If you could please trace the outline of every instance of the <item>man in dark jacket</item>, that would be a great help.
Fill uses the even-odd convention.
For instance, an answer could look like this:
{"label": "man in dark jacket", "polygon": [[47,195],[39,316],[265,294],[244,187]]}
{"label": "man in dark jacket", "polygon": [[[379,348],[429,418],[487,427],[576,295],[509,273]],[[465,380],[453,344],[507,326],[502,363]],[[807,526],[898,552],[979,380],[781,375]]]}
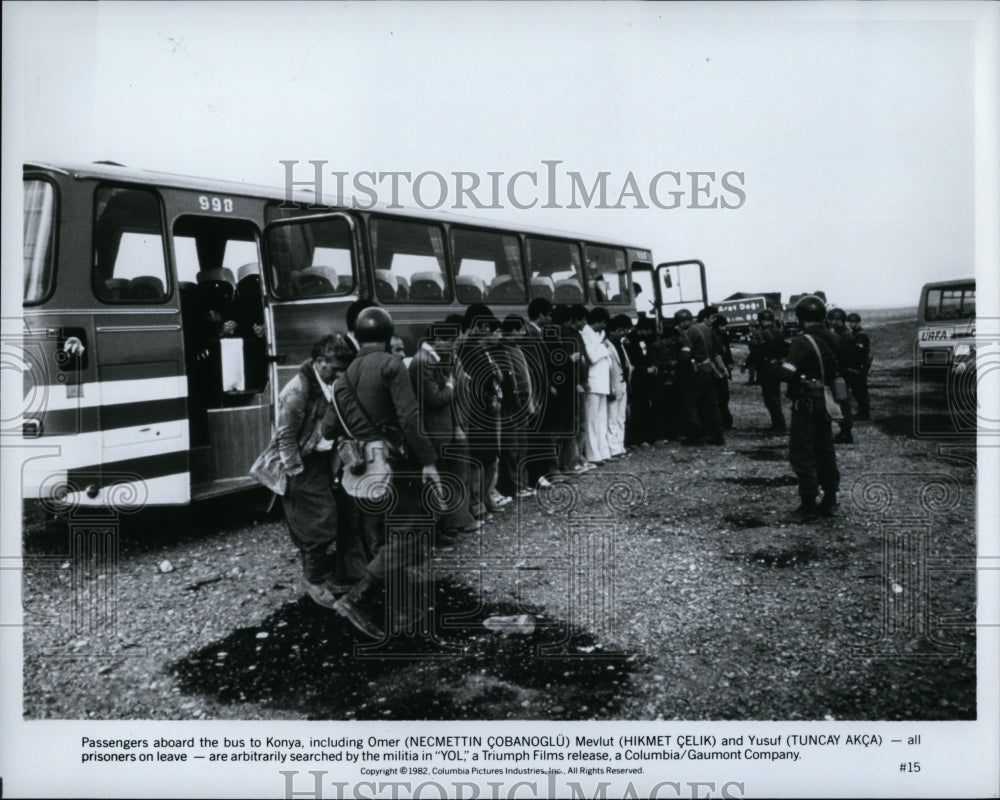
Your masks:
{"label": "man in dark jacket", "polygon": [[732,370],[734,362],[728,330],[728,320],[723,314],[717,314],[712,319],[711,324],[716,351],[720,351],[725,372],[718,377],[716,383],[716,392],[719,408],[722,430],[732,430],[734,421],[729,405],[730,401],[730,392],[729,383],[732,377]]}
{"label": "man in dark jacket", "polygon": [[717,387],[719,379],[728,376],[723,360],[723,353],[712,331],[711,322],[718,312],[715,306],[707,306],[698,313],[698,321],[688,327],[686,331],[693,366],[687,394],[687,415],[690,422],[696,422],[698,427],[690,426],[688,435],[684,443],[688,445],[710,444],[723,446],[722,421],[718,402]]}
{"label": "man in dark jacket", "polygon": [[651,445],[656,439],[657,422],[654,415],[656,390],[658,371],[654,363],[654,355],[652,347],[656,334],[655,321],[648,317],[640,317],[635,327],[623,339],[622,345],[632,367],[630,412],[627,424],[626,443],[634,447]]}
{"label": "man in dark jacket", "polygon": [[551,329],[553,306],[549,300],[540,297],[532,300],[527,307],[528,320],[525,326],[525,333],[519,343],[528,367],[532,390],[533,412],[527,423],[526,449],[528,484],[518,495],[525,497],[534,493],[534,487],[540,483],[545,486],[559,473],[558,450],[558,435],[565,423],[565,414],[559,402],[560,394],[558,386],[566,380],[566,369],[562,361],[561,345],[558,339],[558,331]]}
{"label": "man in dark jacket", "polygon": [[466,310],[463,320],[464,339],[457,345],[456,376],[457,410],[460,423],[468,438],[469,453],[473,466],[471,480],[471,512],[476,519],[486,521],[492,520],[490,491],[496,480],[499,449],[499,432],[502,391],[501,387],[502,375],[489,349],[500,339],[501,323],[486,304],[471,304]]}
{"label": "man in dark jacket", "polygon": [[[336,420],[328,419],[327,435],[349,436],[365,444],[366,458],[371,458],[371,449],[387,443],[387,449],[406,452],[394,465],[388,503],[374,503],[358,497],[358,508],[366,538],[374,554],[363,577],[333,604],[335,610],[368,636],[380,639],[385,635],[373,612],[382,596],[389,576],[402,576],[413,545],[405,540],[417,530],[404,530],[399,521],[423,518],[433,523],[434,511],[423,507],[421,500],[423,482],[440,483],[434,446],[421,431],[416,398],[404,363],[386,351],[394,329],[391,317],[383,308],[366,308],[357,316],[355,334],[360,348],[357,356],[333,388]],[[394,585],[402,585],[401,577]]]}
{"label": "man in dark jacket", "polygon": [[437,525],[440,535],[436,537],[436,544],[443,546],[450,545],[455,534],[474,532],[478,528],[470,512],[467,491],[469,480],[468,446],[464,437],[458,438],[453,408],[455,395],[454,368],[454,346],[460,330],[458,325],[439,321],[428,326],[426,337],[409,363],[408,369],[420,412],[421,429],[431,441],[437,454],[437,466],[444,480],[451,484],[447,494],[453,501],[442,513]]}

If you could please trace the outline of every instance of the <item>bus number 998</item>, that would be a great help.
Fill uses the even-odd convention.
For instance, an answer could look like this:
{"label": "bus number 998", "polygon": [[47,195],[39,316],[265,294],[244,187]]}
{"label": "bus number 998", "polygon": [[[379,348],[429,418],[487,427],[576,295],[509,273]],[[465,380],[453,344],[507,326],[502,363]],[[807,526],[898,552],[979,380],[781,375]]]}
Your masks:
{"label": "bus number 998", "polygon": [[202,195],[198,197],[199,206],[203,211],[207,211],[233,213],[233,200],[230,198],[210,197]]}

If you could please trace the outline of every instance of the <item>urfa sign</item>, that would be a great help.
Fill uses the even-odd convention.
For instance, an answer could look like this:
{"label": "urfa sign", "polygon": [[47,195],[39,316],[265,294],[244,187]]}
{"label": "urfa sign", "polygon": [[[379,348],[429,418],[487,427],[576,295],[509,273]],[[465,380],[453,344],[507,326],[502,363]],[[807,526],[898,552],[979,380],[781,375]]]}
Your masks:
{"label": "urfa sign", "polygon": [[717,304],[720,314],[724,315],[730,325],[748,324],[756,320],[757,313],[767,308],[765,297],[752,297],[738,300],[725,301]]}

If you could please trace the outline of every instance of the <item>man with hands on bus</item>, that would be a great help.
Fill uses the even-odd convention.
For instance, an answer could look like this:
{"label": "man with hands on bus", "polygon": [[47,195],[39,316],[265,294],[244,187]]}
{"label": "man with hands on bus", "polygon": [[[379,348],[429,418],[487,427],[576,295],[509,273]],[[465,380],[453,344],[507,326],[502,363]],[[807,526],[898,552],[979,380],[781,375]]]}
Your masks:
{"label": "man with hands on bus", "polygon": [[298,372],[279,393],[276,429],[272,441],[251,467],[250,474],[262,484],[281,496],[290,536],[301,555],[304,589],[317,604],[332,609],[336,590],[334,557],[329,551],[337,539],[337,509],[331,481],[333,442],[323,436],[322,422],[330,403],[332,383],[351,361],[350,348],[342,335],[330,335],[322,338],[313,347],[310,360],[303,363]]}

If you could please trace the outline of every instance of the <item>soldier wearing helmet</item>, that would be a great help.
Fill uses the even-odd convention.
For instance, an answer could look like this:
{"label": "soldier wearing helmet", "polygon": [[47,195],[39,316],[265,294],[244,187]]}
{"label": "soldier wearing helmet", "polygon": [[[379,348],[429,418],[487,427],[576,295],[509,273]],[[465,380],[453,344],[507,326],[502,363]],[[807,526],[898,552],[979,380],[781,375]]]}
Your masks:
{"label": "soldier wearing helmet", "polygon": [[[358,515],[365,539],[373,553],[362,577],[332,607],[366,635],[379,639],[384,633],[373,612],[390,576],[404,576],[409,546],[404,535],[388,536],[388,527],[397,517],[434,517],[421,506],[422,482],[440,483],[435,463],[436,453],[433,445],[420,430],[418,405],[407,370],[402,361],[386,351],[393,332],[393,322],[388,312],[378,306],[360,310],[354,326],[354,333],[360,348],[356,357],[333,387],[334,414],[327,414],[326,435],[352,438],[364,444],[366,463],[374,465],[374,450],[380,448],[385,452],[394,453],[390,495],[395,497],[395,504],[389,512],[377,509],[377,504],[357,498]],[[345,472],[345,489],[350,490]]]}
{"label": "soldier wearing helmet", "polygon": [[774,313],[766,309],[757,313],[759,328],[752,336],[750,344],[753,363],[757,371],[765,407],[769,414],[771,422],[768,432],[781,435],[786,434],[786,423],[781,402],[781,379],[779,368],[787,348],[783,335],[775,326]]}
{"label": "soldier wearing helmet", "polygon": [[[830,417],[827,410],[824,387],[831,387],[843,368],[840,356],[837,336],[823,324],[827,314],[825,304],[819,297],[811,295],[801,299],[796,307],[796,314],[804,333],[792,340],[781,366],[781,379],[788,383],[788,394],[792,401],[792,410],[789,443],[789,455],[791,466],[797,477],[801,505],[792,513],[791,521],[805,523],[814,521],[821,516],[833,516],[840,479],[837,466]],[[821,488],[823,492],[821,502],[816,502]]]}
{"label": "soldier wearing helmet", "polygon": [[863,328],[860,314],[853,312],[847,315],[847,322],[853,336],[856,350],[856,362],[858,369],[858,375],[854,389],[855,396],[858,404],[857,420],[870,420],[870,399],[868,387],[868,375],[870,371],[872,362],[871,341],[869,336]]}
{"label": "soldier wearing helmet", "polygon": [[[852,335],[846,326],[847,314],[842,308],[830,308],[827,313],[827,322],[837,337],[840,356],[845,365],[842,374],[849,389],[853,389],[857,381],[858,371],[856,361],[856,346]],[[853,416],[849,397],[840,403],[842,415],[842,419],[838,422],[839,431],[834,441],[839,444],[853,444]]]}

